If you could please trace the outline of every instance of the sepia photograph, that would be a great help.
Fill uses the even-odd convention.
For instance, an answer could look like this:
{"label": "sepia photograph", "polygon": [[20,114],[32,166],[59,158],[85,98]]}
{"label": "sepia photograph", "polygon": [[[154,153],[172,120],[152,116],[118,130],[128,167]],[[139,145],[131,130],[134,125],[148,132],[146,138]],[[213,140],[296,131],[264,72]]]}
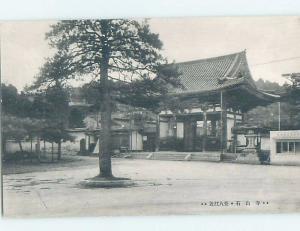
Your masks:
{"label": "sepia photograph", "polygon": [[192,17],[87,19],[24,21],[1,21],[1,118],[2,212],[4,218],[54,218],[77,217],[194,215],[241,214],[292,214],[300,211],[300,16],[242,16],[238,17]]}

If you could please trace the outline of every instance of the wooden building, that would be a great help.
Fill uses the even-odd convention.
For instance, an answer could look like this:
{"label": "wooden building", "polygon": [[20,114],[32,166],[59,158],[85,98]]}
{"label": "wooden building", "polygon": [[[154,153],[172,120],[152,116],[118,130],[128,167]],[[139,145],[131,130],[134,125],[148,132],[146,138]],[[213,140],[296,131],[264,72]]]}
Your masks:
{"label": "wooden building", "polygon": [[174,110],[165,110],[160,112],[159,126],[160,150],[197,151],[217,151],[221,150],[231,152],[238,143],[237,137],[232,132],[232,128],[244,122],[247,111],[257,106],[267,105],[275,101],[279,100],[279,96],[262,91],[257,88],[253,79],[247,63],[246,52],[247,51],[211,58],[178,63],[178,67],[181,74],[180,79],[185,89],[177,89],[172,92],[170,96],[178,99],[178,108]]}

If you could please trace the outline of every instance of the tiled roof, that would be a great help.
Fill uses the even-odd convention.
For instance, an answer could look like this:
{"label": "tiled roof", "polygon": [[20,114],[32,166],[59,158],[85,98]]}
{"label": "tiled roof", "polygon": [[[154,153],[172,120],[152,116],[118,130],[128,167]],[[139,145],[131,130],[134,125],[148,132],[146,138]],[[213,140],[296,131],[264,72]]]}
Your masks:
{"label": "tiled roof", "polygon": [[176,89],[174,93],[191,93],[196,92],[211,91],[220,89],[225,88],[236,85],[246,82],[256,88],[255,84],[251,76],[250,71],[248,67],[245,50],[241,52],[227,55],[216,57],[185,62],[177,63],[179,70],[181,74],[180,78],[181,82],[185,88],[184,90],[180,89]]}

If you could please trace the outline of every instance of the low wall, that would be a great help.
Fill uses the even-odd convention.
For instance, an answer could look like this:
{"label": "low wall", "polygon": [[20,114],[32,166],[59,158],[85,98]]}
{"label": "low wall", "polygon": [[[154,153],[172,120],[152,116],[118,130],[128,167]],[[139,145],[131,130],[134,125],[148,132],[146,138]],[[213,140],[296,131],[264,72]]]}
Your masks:
{"label": "low wall", "polygon": [[300,155],[294,155],[290,154],[288,155],[286,154],[281,156],[278,154],[274,155],[271,155],[270,160],[271,164],[280,165],[300,165]]}
{"label": "low wall", "polygon": [[139,159],[158,160],[167,160],[172,161],[170,160],[177,161],[202,161],[219,162],[221,154],[218,152],[203,152],[205,153],[199,152],[186,152],[166,151],[161,151],[157,152],[136,152],[124,153],[123,156],[127,158]]}
{"label": "low wall", "polygon": [[[78,151],[79,153],[80,147],[80,141],[78,140],[73,141],[75,142],[70,142],[70,141],[62,143],[61,148],[63,154],[77,154]],[[8,140],[5,147],[6,153],[14,153],[18,151],[20,151],[19,143],[15,141],[11,140]],[[52,144],[48,142],[45,142],[45,149],[44,147],[44,143],[42,140],[40,143],[40,148],[41,152],[51,152],[52,146]],[[31,150],[31,142],[29,141],[22,141],[22,147],[24,151],[30,152]],[[36,153],[36,140],[32,142],[32,151]],[[54,148],[54,153],[58,153],[58,146],[55,142],[53,146]]]}

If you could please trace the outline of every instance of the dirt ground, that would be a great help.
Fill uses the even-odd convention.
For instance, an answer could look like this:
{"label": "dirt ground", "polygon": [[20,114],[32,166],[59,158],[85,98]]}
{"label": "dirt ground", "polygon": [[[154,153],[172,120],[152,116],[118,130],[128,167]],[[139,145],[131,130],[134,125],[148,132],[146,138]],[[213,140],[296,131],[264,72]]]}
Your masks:
{"label": "dirt ground", "polygon": [[50,159],[46,162],[38,162],[37,160],[29,161],[31,160],[18,161],[16,162],[12,161],[5,163],[2,165],[3,167],[2,171],[4,175],[11,174],[17,174],[35,172],[41,172],[48,171],[61,170],[65,168],[74,168],[89,165],[93,165],[98,162],[98,157],[94,156],[93,157],[89,157],[73,155],[64,155],[60,161],[54,160],[53,164]]}
{"label": "dirt ground", "polygon": [[149,215],[182,215],[216,213],[288,213],[300,211],[300,166],[271,166],[222,163],[178,161],[135,160],[125,159],[113,159],[113,171],[115,176],[122,177],[128,177],[135,181],[136,186],[125,188],[93,188],[84,188],[79,184],[82,180],[98,175],[98,161],[96,157],[77,157],[77,160],[56,164],[52,164],[32,168],[28,166],[17,170],[6,167],[4,177],[4,216],[9,217],[53,217],[76,216]]}

